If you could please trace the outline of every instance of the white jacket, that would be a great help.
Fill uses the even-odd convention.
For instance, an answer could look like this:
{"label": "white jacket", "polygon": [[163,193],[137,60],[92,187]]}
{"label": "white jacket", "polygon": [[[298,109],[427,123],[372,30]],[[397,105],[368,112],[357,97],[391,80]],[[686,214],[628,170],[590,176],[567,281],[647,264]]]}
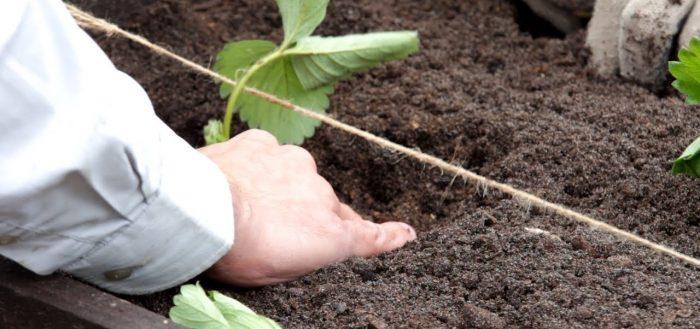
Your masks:
{"label": "white jacket", "polygon": [[174,286],[195,276],[209,267],[229,250],[233,241],[233,215],[230,192],[225,177],[214,164],[182,140],[155,115],[147,95],[137,82],[117,69],[87,34],[79,28],[60,0],[2,0],[0,8],[0,253],[39,274],[46,274],[61,270],[110,290],[132,294],[148,293]]}

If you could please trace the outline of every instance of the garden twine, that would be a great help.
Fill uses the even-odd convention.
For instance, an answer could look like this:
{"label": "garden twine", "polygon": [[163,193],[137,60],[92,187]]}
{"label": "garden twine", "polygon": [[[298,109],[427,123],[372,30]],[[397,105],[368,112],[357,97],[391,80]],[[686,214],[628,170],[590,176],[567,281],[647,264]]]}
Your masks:
{"label": "garden twine", "polygon": [[[587,224],[592,227],[609,233],[622,239],[639,244],[655,251],[681,260],[700,268],[700,260],[663,245],[651,241],[629,232],[575,211],[559,204],[553,203],[532,194],[490,179],[436,157],[391,141],[337,120],[325,115],[296,105],[286,100],[280,99],[275,96],[251,87],[245,87],[244,91],[278,105],[306,116],[320,121],[333,127],[364,139],[383,148],[404,154],[424,163],[461,177],[482,187],[495,189],[525,203],[576,221]],[[236,85],[235,81],[172,52],[152,42],[141,36],[124,30],[116,25],[91,15],[72,5],[67,4],[68,9],[82,27],[103,31],[109,35],[116,34],[140,44],[160,55],[174,59],[192,70],[229,84]]]}

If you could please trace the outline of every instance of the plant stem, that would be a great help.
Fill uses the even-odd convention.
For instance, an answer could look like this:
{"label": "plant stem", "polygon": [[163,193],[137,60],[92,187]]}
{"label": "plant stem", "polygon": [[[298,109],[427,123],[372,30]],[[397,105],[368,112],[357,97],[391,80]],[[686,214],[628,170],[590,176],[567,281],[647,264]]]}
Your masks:
{"label": "plant stem", "polygon": [[231,137],[231,127],[234,109],[238,99],[246,84],[251,77],[261,68],[272,61],[281,57],[285,47],[279,47],[279,48],[259,60],[247,70],[245,74],[238,80],[237,80],[234,88],[228,99],[226,107],[223,125],[224,134],[227,140]]}

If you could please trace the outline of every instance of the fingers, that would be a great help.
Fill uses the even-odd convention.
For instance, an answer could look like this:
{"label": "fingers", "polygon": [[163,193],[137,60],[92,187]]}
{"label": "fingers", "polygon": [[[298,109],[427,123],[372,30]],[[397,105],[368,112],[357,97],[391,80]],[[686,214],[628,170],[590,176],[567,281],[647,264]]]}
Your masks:
{"label": "fingers", "polygon": [[[255,129],[250,129],[235,136],[227,141],[213,144],[197,149],[202,153],[210,157],[226,153],[237,147],[241,147],[243,145],[257,149],[260,145],[265,146],[277,146],[279,145],[275,137],[266,131]],[[253,146],[248,142],[254,142]]]}
{"label": "fingers", "polygon": [[226,143],[215,143],[217,144],[213,144],[198,148],[198,151],[210,157],[224,153],[229,148],[224,144]]}
{"label": "fingers", "polygon": [[346,220],[344,222],[352,236],[352,254],[356,256],[367,257],[376,255],[402,247],[408,242],[416,239],[416,234],[414,229],[407,224],[396,222],[389,222],[378,224],[364,220]]}
{"label": "fingers", "polygon": [[341,202],[338,212],[339,217],[343,220],[350,220],[363,221],[363,218],[358,214],[350,207],[346,204]]}
{"label": "fingers", "polygon": [[379,224],[365,220],[350,207],[347,204],[341,203],[338,215],[344,221],[353,237],[350,241],[353,241],[352,252],[355,256],[367,257],[372,256],[399,248],[407,243],[416,239],[416,232],[412,227],[404,223],[396,222],[390,222]]}
{"label": "fingers", "polygon": [[686,19],[685,25],[683,29],[679,38],[679,47],[686,47],[689,43],[692,38],[700,36],[700,4],[696,4],[691,11],[689,15]]}
{"label": "fingers", "polygon": [[306,149],[293,145],[284,145],[280,146],[276,138],[271,134],[263,130],[255,129],[250,129],[236,136],[230,140],[230,145],[236,145],[243,141],[256,143],[270,147],[269,150],[290,164],[295,165],[301,165],[305,167],[310,167],[315,173],[317,169],[314,158]]}
{"label": "fingers", "polygon": [[586,43],[591,52],[590,62],[599,75],[609,77],[617,73],[619,68],[619,51],[618,47],[620,38],[620,18],[625,7],[630,1],[628,0],[597,0],[594,8],[593,15],[588,25]]}
{"label": "fingers", "polygon": [[313,170],[313,173],[317,171],[316,163],[312,155],[305,149],[301,147],[293,145],[284,145],[278,148],[280,157],[282,158],[290,164],[299,165],[304,168],[309,168]]}
{"label": "fingers", "polygon": [[673,41],[684,18],[688,13],[694,1],[688,0],[679,0],[674,3],[667,0],[632,0],[623,10],[620,24],[619,55],[621,76],[653,88],[661,86],[665,78],[668,56],[673,45]]}
{"label": "fingers", "polygon": [[255,129],[250,129],[239,134],[233,137],[228,143],[234,143],[242,141],[247,141],[259,143],[268,146],[279,146],[277,139],[271,134],[263,130]]}

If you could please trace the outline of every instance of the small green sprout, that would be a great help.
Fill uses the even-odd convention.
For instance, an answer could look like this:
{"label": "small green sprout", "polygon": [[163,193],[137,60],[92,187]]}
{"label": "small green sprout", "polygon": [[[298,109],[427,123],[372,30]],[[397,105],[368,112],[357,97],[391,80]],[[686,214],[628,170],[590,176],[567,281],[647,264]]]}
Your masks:
{"label": "small green sprout", "polygon": [[211,120],[205,129],[207,145],[230,139],[233,112],[238,112],[241,119],[252,128],[259,128],[269,131],[282,143],[301,144],[305,138],[312,136],[320,122],[288,110],[257,97],[243,93],[244,87],[249,86],[288,100],[297,105],[319,112],[325,112],[329,106],[328,95],[333,92],[333,84],[348,77],[353,73],[368,69],[387,61],[403,59],[418,50],[419,42],[416,31],[381,32],[333,37],[310,36],[325,17],[329,0],[276,0],[282,19],[285,38],[279,46],[267,40],[247,40],[228,43],[218,54],[214,70],[236,81],[235,87],[225,83],[220,85],[220,96],[228,99],[223,121]]}
{"label": "small green sprout", "polygon": [[210,145],[228,140],[224,136],[223,124],[220,120],[211,119],[205,127],[204,130],[204,138],[207,145]]}
{"label": "small green sprout", "polygon": [[198,283],[195,285],[183,285],[180,289],[180,293],[174,297],[174,302],[175,306],[170,309],[169,316],[175,322],[188,328],[199,329],[282,329],[279,325],[271,319],[258,315],[248,307],[234,299],[224,295],[216,291],[210,291],[208,296]]}
{"label": "small green sprout", "polygon": [[[676,80],[671,84],[679,91],[687,96],[686,100],[686,104],[700,104],[700,39],[696,38],[692,38],[688,46],[681,49],[678,53],[679,61],[673,61],[669,62],[669,71]],[[673,163],[672,172],[675,174],[685,174],[696,177],[700,177],[700,136],[684,150],[683,154]]]}

